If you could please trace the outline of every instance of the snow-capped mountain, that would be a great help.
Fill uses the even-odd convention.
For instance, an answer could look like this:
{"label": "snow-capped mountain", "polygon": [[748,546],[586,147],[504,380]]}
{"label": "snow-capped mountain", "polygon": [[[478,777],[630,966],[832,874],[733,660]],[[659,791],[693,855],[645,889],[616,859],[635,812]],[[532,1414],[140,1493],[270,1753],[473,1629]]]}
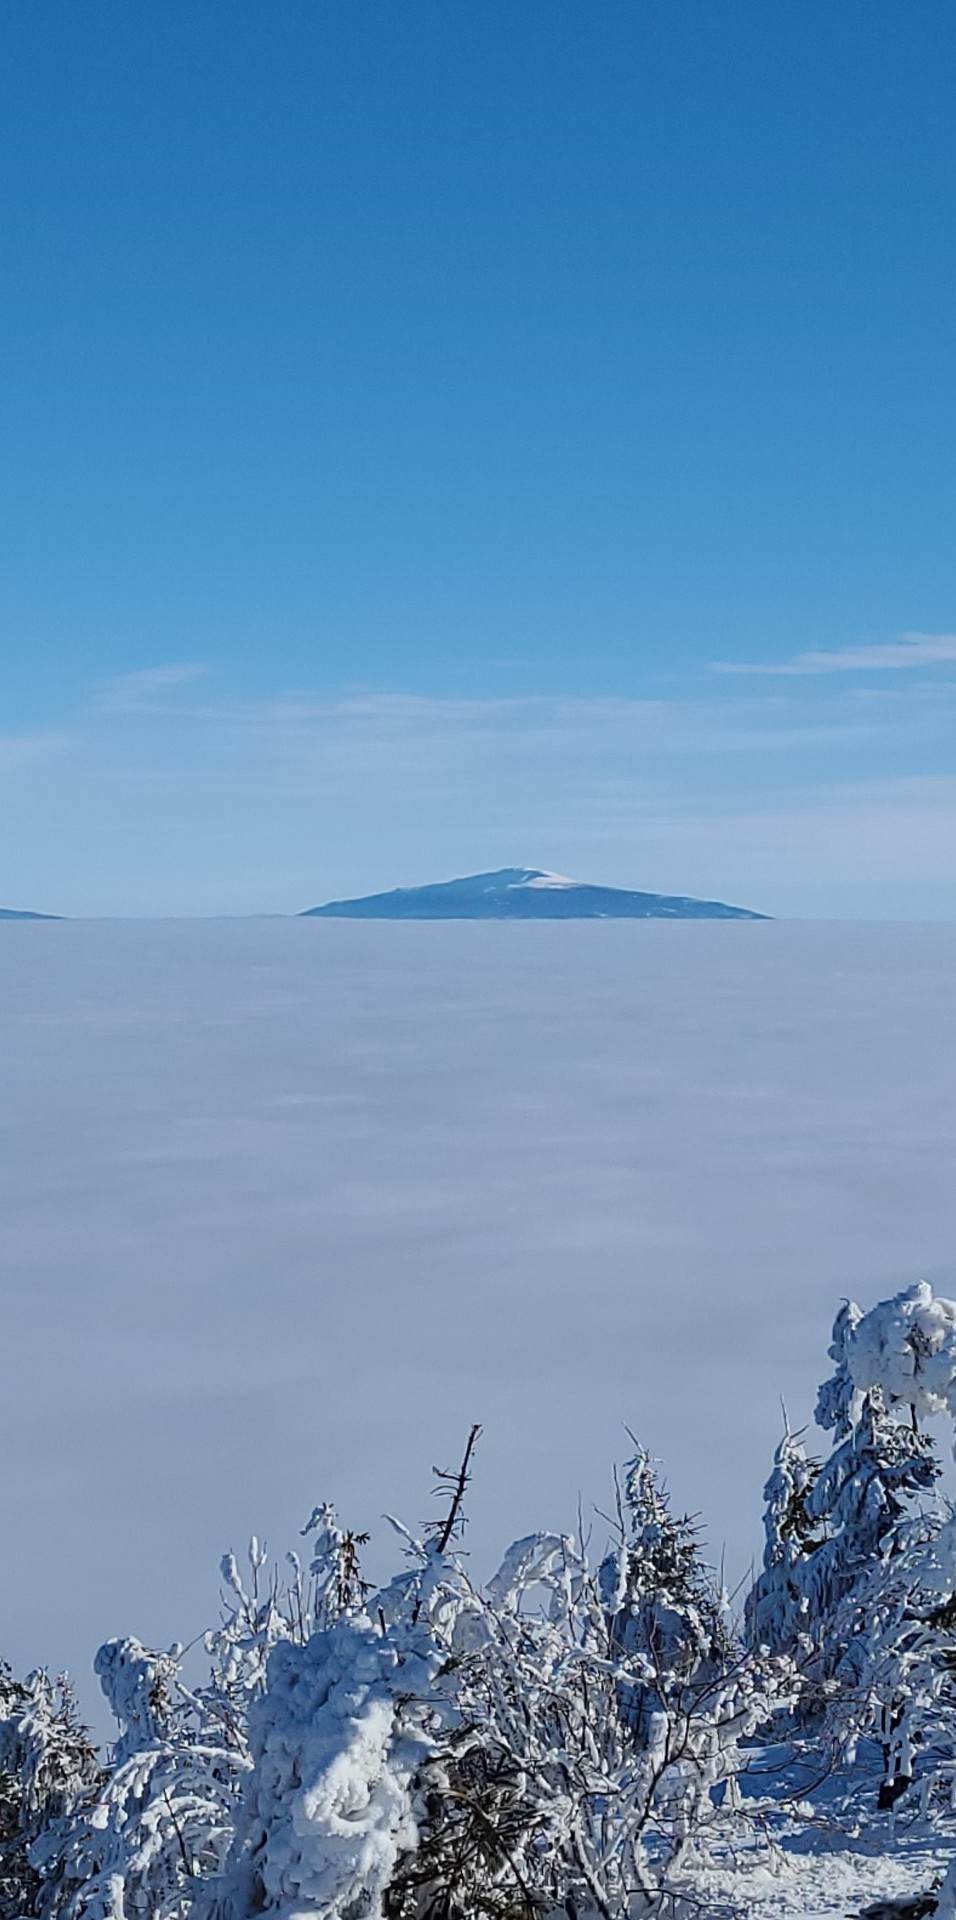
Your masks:
{"label": "snow-capped mountain", "polygon": [[426,920],[447,919],[557,919],[614,918],[643,919],[730,919],[761,920],[769,916],[719,902],[682,896],[672,896],[583,883],[554,873],[528,868],[511,868],[410,888],[401,888],[360,898],[332,901],[308,910],[301,917],[331,917]]}

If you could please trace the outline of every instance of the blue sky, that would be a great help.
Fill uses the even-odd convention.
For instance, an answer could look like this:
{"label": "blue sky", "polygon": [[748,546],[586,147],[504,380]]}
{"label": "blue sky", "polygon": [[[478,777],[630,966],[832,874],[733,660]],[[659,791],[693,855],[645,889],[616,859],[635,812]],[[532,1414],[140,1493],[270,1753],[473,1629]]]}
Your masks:
{"label": "blue sky", "polygon": [[0,903],[90,913],[286,911],[335,894],[526,860],[610,882],[723,895],[778,913],[956,917],[956,404],[953,368],[956,21],[948,4],[600,0],[389,4],[91,0],[80,9],[36,0],[7,19],[0,126],[6,194],[0,334],[4,390]]}

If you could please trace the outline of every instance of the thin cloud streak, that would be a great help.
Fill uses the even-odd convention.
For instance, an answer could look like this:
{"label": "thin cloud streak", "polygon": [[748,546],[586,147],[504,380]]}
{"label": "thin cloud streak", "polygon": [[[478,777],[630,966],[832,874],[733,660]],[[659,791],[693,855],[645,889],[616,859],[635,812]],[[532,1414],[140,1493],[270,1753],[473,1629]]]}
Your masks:
{"label": "thin cloud streak", "polygon": [[736,754],[841,745],[881,730],[888,722],[871,714],[861,717],[848,710],[837,719],[807,712],[778,695],[729,701],[627,697],[567,697],[540,695],[493,698],[452,697],[365,691],[324,697],[292,695],[259,701],[150,707],[151,712],[209,726],[265,749],[321,745],[324,752],[357,747],[402,750],[465,743],[534,749],[601,743],[654,749],[665,743],[675,750]]}
{"label": "thin cloud streak", "polygon": [[717,661],[712,663],[712,671],[718,674],[769,677],[797,677],[824,674],[913,670],[956,661],[956,635],[926,635],[915,633],[903,635],[893,642],[868,644],[832,650],[806,650],[786,661],[772,663]]}
{"label": "thin cloud streak", "polygon": [[112,714],[135,713],[153,710],[158,698],[178,688],[206,677],[210,670],[203,662],[174,662],[128,672],[115,676],[99,688],[94,698],[95,710]]}
{"label": "thin cloud streak", "polygon": [[47,760],[63,752],[69,743],[69,736],[64,732],[51,729],[40,729],[24,733],[0,736],[0,773],[18,770]]}

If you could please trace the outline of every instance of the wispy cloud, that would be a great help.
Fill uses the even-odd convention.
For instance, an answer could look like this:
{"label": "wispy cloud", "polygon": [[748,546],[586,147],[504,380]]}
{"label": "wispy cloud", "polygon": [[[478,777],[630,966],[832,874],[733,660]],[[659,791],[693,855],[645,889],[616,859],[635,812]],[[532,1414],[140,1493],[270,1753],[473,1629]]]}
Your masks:
{"label": "wispy cloud", "polygon": [[806,650],[785,661],[773,663],[718,661],[712,663],[713,671],[723,674],[759,676],[801,676],[863,672],[913,670],[956,661],[956,635],[931,635],[907,633],[890,642],[866,644],[831,650]]}
{"label": "wispy cloud", "polygon": [[256,744],[264,752],[352,751],[357,747],[417,753],[433,747],[454,757],[464,749],[538,750],[626,750],[740,754],[838,745],[873,733],[885,724],[882,716],[847,711],[838,716],[820,714],[779,693],[732,699],[530,695],[507,697],[466,697],[363,690],[325,696],[291,694],[266,700],[178,703],[174,712],[215,729],[222,740]]}
{"label": "wispy cloud", "polygon": [[98,710],[113,713],[138,713],[154,707],[166,695],[183,686],[204,678],[210,670],[202,662],[179,662],[158,665],[113,676],[98,691],[94,702]]}
{"label": "wispy cloud", "polygon": [[[667,696],[439,693],[354,685],[336,688],[278,687],[266,696],[231,691],[197,661],[138,668],[90,691],[64,737],[46,733],[0,738],[4,794],[22,798],[26,830],[4,885],[27,899],[44,873],[44,897],[64,911],[272,911],[472,867],[530,862],[595,878],[731,899],[779,911],[952,911],[955,780],[951,777],[956,637],[907,635],[892,646],[849,650],[838,658],[924,665],[924,673],[767,680],[691,681]],[[91,843],[103,849],[103,888],[74,866]]]}
{"label": "wispy cloud", "polygon": [[676,873],[682,890],[738,900],[775,914],[820,917],[956,917],[956,775],[915,775],[827,783],[791,792],[762,795],[755,805],[728,791],[703,809],[694,795],[682,802],[656,792],[642,793],[624,783],[583,796],[573,823],[565,823],[563,847],[569,870],[587,873],[624,864],[628,848],[640,849],[640,884],[668,890]]}
{"label": "wispy cloud", "polygon": [[63,732],[50,729],[43,729],[0,737],[0,772],[13,771],[44,761],[64,750],[68,743],[68,736]]}

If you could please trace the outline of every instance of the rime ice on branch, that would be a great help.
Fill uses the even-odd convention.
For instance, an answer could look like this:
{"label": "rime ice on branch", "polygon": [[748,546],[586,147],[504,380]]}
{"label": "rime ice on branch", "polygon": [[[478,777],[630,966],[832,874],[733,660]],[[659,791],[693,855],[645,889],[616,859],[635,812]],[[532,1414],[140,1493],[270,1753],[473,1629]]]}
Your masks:
{"label": "rime ice on branch", "polygon": [[486,1586],[475,1580],[459,1547],[478,1431],[472,1429],[460,1468],[436,1475],[442,1509],[420,1538],[396,1521],[403,1559],[391,1581],[373,1592],[359,1564],[365,1542],[322,1503],[302,1530],[311,1546],[277,1568],[254,1536],[245,1561],[223,1557],[220,1622],[205,1636],[206,1673],[190,1679],[178,1648],[158,1653],[129,1638],[105,1643],[95,1667],[119,1728],[114,1746],[101,1762],[76,1718],[68,1691],[39,1674],[22,1684],[0,1672],[0,1920],[446,1920],[543,1920],[546,1915],[626,1920],[710,1911],[700,1894],[753,1827],[751,1767],[767,1735],[805,1758],[811,1773],[853,1769],[863,1742],[882,1748],[881,1806],[937,1821],[956,1794],[956,1522],[938,1500],[939,1457],[926,1421],[956,1409],[956,1307],[923,1284],[865,1313],[848,1303],[838,1315],[816,1417],[831,1449],[821,1461],[807,1453],[801,1434],[785,1430],[766,1489],[764,1564],[737,1628],[701,1554],[695,1521],[673,1512],[651,1457],[637,1446],[618,1486],[612,1541],[593,1567],[582,1538],[534,1532],[515,1542]]}

